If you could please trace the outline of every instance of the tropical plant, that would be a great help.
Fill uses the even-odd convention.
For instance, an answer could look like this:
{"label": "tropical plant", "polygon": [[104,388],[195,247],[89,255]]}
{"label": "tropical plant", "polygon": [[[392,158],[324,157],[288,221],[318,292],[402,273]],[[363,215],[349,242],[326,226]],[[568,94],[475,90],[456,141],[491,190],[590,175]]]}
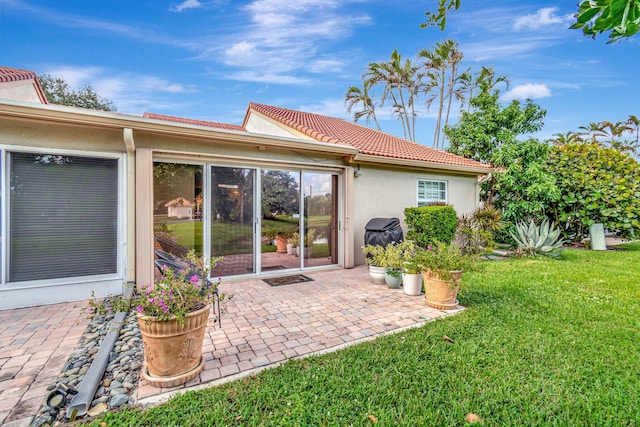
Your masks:
{"label": "tropical plant", "polygon": [[440,242],[436,242],[434,246],[431,246],[421,251],[417,255],[418,262],[422,267],[424,271],[430,271],[439,276],[441,280],[447,281],[452,279],[453,275],[450,272],[463,271],[468,271],[472,270],[477,259],[474,255],[465,253],[461,249],[457,244],[447,244]]}
{"label": "tropical plant", "polygon": [[291,237],[288,238],[288,243],[289,243],[296,247],[299,246],[299,240],[300,242],[299,236],[299,232],[296,232],[292,233]]}
{"label": "tropical plant", "polygon": [[525,255],[535,255],[539,254],[556,257],[563,249],[562,247],[565,242],[561,237],[561,230],[550,224],[547,218],[542,223],[538,225],[532,219],[528,224],[525,222],[520,222],[516,224],[517,233],[512,233],[511,237],[514,239],[517,244],[518,249]]}

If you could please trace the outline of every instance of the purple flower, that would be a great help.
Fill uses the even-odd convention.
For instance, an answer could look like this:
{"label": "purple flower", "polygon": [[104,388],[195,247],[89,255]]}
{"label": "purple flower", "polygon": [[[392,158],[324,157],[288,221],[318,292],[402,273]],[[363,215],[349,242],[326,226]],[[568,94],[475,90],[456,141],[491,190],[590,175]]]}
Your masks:
{"label": "purple flower", "polygon": [[200,279],[196,274],[192,275],[190,279],[190,283],[195,286],[199,284],[200,283]]}
{"label": "purple flower", "polygon": [[138,313],[142,313],[144,310],[143,306],[142,305],[138,305],[137,307],[137,311]]}

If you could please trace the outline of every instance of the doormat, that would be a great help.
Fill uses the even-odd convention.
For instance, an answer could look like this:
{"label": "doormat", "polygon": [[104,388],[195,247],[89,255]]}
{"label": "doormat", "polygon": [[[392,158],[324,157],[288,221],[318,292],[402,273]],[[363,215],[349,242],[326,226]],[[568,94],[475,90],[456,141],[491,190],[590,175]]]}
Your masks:
{"label": "doormat", "polygon": [[291,276],[277,277],[275,278],[263,279],[263,281],[271,286],[279,286],[299,283],[313,281],[313,279],[303,275],[293,275]]}

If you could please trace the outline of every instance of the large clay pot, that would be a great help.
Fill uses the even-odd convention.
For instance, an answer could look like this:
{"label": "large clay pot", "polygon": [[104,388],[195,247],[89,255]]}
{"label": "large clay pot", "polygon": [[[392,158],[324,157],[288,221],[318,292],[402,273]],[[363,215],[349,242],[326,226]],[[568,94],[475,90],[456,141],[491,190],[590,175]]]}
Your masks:
{"label": "large clay pot", "polygon": [[449,310],[455,309],[458,304],[457,295],[463,272],[461,271],[451,271],[452,280],[442,280],[438,274],[431,271],[425,271],[423,274],[425,293],[424,299],[427,305],[438,309]]}
{"label": "large clay pot", "polygon": [[402,283],[403,289],[405,294],[412,296],[417,296],[421,295],[422,289],[423,276],[422,273],[410,274],[412,273],[403,273],[402,278]]}
{"label": "large clay pot", "polygon": [[275,237],[276,245],[276,249],[277,247],[276,253],[282,254],[287,253],[287,249],[286,244],[287,246],[287,239],[284,237],[279,235]]}
{"label": "large clay pot", "polygon": [[201,372],[204,366],[204,358],[202,354],[203,339],[211,307],[210,304],[200,310],[187,314],[180,324],[174,318],[166,321],[154,321],[152,317],[138,314],[137,318],[143,341],[146,366],[143,372],[143,377],[152,385],[158,387],[172,387],[188,382]]}

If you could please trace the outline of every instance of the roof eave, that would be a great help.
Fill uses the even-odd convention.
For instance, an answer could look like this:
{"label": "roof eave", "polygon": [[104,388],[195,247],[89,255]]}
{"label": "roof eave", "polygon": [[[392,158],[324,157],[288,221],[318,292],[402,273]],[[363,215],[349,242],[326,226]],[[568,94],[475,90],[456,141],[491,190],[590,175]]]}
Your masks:
{"label": "roof eave", "polygon": [[382,165],[391,165],[403,167],[426,169],[446,171],[453,171],[458,173],[480,175],[488,174],[494,171],[493,167],[489,165],[485,167],[458,165],[406,159],[388,157],[364,154],[358,154],[352,157],[352,162]]}
{"label": "roof eave", "polygon": [[130,128],[135,132],[142,132],[172,136],[188,137],[197,139],[283,149],[290,149],[328,153],[341,156],[355,156],[358,152],[357,148],[350,146],[344,146],[310,140],[266,135],[223,129],[212,128],[207,126],[187,124],[147,118],[136,116],[127,116],[117,113],[94,110],[80,110],[69,107],[49,104],[45,105],[34,104],[8,100],[1,100],[0,105],[0,116],[4,116],[66,124],[109,129],[117,129]]}

